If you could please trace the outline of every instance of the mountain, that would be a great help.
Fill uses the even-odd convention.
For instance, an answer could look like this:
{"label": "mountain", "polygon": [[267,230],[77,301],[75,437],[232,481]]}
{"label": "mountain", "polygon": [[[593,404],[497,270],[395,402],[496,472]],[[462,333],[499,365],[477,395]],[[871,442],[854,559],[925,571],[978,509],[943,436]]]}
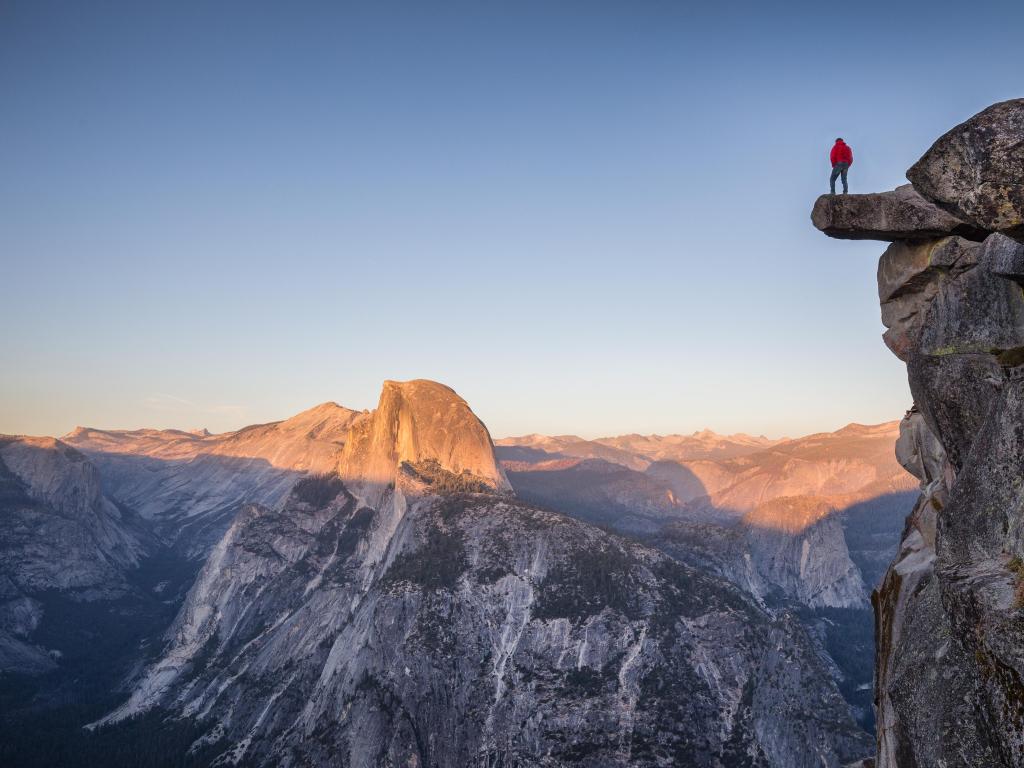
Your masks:
{"label": "mountain", "polygon": [[367,492],[369,498],[374,498],[386,487],[392,486],[404,470],[423,475],[436,471],[454,474],[468,483],[478,482],[482,487],[501,492],[511,491],[511,486],[496,459],[490,436],[486,428],[470,409],[467,403],[450,388],[432,381],[416,380],[407,382],[385,381],[376,411],[353,426],[340,458],[338,469],[340,476],[353,487]]}
{"label": "mountain", "polygon": [[36,633],[45,617],[50,596],[86,603],[118,598],[129,590],[126,573],[135,568],[154,544],[143,523],[102,494],[98,472],[82,453],[54,438],[0,436],[0,585],[0,671],[14,671],[37,674],[56,668],[55,652],[37,643]]}
{"label": "mountain", "polygon": [[[873,620],[868,598],[870,589],[879,583],[895,551],[905,518],[913,507],[915,481],[897,461],[892,447],[900,428],[893,422],[874,426],[851,424],[835,432],[781,440],[697,433],[700,440],[627,437],[601,439],[601,450],[616,445],[616,461],[567,457],[569,450],[582,456],[589,451],[578,443],[532,435],[520,446],[515,438],[503,440],[498,450],[517,495],[527,500],[639,538],[694,568],[717,575],[737,585],[768,610],[793,610],[813,637],[836,682],[864,729],[873,730],[872,689]],[[665,442],[675,445],[674,459],[651,449]],[[709,448],[727,443],[714,459]],[[628,454],[628,447],[643,449],[645,454]]]}
{"label": "mountain", "polygon": [[298,480],[281,508],[248,505],[216,545],[169,632],[165,648],[140,677],[128,701],[100,722],[98,739],[155,722],[189,724],[198,749],[221,762],[258,765],[607,766],[698,765],[835,766],[866,753],[867,735],[856,727],[813,643],[791,613],[768,613],[726,581],[684,565],[657,551],[514,498],[485,428],[451,389],[422,381],[385,384],[377,410],[352,426],[339,461],[339,472]]}
{"label": "mountain", "polygon": [[600,459],[640,471],[659,461],[683,461],[699,459],[717,459],[732,458],[756,452],[779,442],[763,437],[753,437],[743,434],[721,436],[707,429],[690,435],[646,435],[634,434],[588,440],[572,435],[550,437],[537,434],[499,439],[496,443],[499,457],[504,461],[521,461],[528,464],[546,460],[575,458],[586,459]]}
{"label": "mountain", "polygon": [[889,241],[878,263],[877,280],[885,344],[906,364],[914,406],[903,421],[897,451],[901,463],[919,479],[920,495],[903,532],[899,550],[874,597],[878,641],[875,668],[878,729],[877,757],[880,768],[947,765],[1007,768],[1024,764],[1024,529],[1021,512],[1024,507],[1024,374],[1024,98],[993,105],[940,137],[907,174],[912,188],[867,195],[822,196],[816,203],[811,221],[830,236]]}
{"label": "mountain", "polygon": [[496,443],[497,454],[503,462],[520,462],[524,466],[546,461],[572,459],[598,459],[617,464],[636,470],[643,470],[650,463],[649,459],[623,449],[571,435],[551,437],[535,434],[525,436],[500,439]]}
{"label": "mountain", "polygon": [[99,469],[108,494],[152,523],[160,537],[194,560],[203,558],[245,503],[251,502],[274,506],[281,503],[297,480],[306,474],[335,470],[350,427],[366,415],[331,403],[324,403],[283,421],[247,427],[234,432],[215,435],[174,430],[102,430],[79,427],[62,439],[88,456]]}
{"label": "mountain", "polygon": [[710,430],[706,429],[689,435],[644,435],[634,434],[605,438],[599,438],[596,442],[648,458],[651,462],[662,461],[682,461],[702,459],[728,459],[755,453],[777,444],[785,442],[786,438],[771,440],[763,436],[752,436],[745,434],[720,435]]}
{"label": "mountain", "polygon": [[704,460],[684,464],[703,484],[710,503],[717,509],[744,513],[771,499],[792,496],[845,497],[849,500],[912,488],[912,480],[894,459],[892,445],[898,432],[898,423],[891,422],[873,426],[851,424],[835,432],[815,434],[777,444],[768,449],[740,458],[715,462]]}
{"label": "mountain", "polygon": [[[873,426],[851,424],[837,431],[778,441],[750,437],[737,456],[741,441],[735,436],[729,438],[734,449],[720,459],[707,458],[706,446],[723,442],[705,432],[693,459],[680,452],[677,459],[654,458],[651,453],[623,457],[618,461],[556,457],[537,446],[563,444],[562,437],[549,444],[536,435],[520,446],[512,438],[500,441],[499,456],[516,457],[503,462],[520,497],[621,531],[673,539],[672,550],[681,556],[680,542],[690,542],[685,551],[692,562],[711,567],[762,598],[774,591],[809,606],[857,607],[867,605],[866,583],[873,585],[894,551],[894,542],[912,503],[913,478],[896,462],[892,446],[898,434],[897,422]],[[650,447],[651,438],[605,438],[602,442]],[[644,464],[643,472],[630,468]]]}
{"label": "mountain", "polygon": [[[555,459],[532,462],[502,461],[517,495],[532,502],[558,510],[595,524],[612,527],[622,532],[643,534],[656,531],[680,514],[683,503],[672,488],[647,473],[630,469],[621,463],[595,459]],[[510,455],[507,448],[498,455]]]}

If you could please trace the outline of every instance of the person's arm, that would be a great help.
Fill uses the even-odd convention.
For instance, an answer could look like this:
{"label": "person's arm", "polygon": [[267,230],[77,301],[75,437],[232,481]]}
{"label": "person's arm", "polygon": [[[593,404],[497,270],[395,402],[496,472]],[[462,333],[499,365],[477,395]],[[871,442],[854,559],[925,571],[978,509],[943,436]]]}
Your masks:
{"label": "person's arm", "polygon": [[849,160],[848,161],[848,165],[852,166],[853,162],[853,150],[847,145],[848,156]]}
{"label": "person's arm", "polygon": [[837,153],[838,147],[834,145],[831,151],[829,156],[831,164],[834,167],[837,161]]}

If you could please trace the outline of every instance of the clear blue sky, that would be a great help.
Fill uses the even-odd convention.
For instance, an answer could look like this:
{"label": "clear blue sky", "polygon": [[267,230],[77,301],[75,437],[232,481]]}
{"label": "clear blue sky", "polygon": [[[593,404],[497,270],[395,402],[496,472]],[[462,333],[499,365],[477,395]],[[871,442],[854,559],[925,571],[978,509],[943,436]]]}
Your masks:
{"label": "clear blue sky", "polygon": [[903,366],[883,347],[873,278],[881,244],[830,241],[810,228],[809,208],[827,183],[827,150],[839,134],[855,149],[853,191],[890,189],[938,135],[994,101],[1021,96],[1021,3],[766,3],[602,2],[142,3],[5,1],[0,9],[0,433],[61,434],[73,427],[206,426],[215,431],[281,418],[325,400],[373,408],[383,378],[432,377],[456,388],[498,436],[528,432],[597,434],[713,429],[792,434],[899,417],[910,402]]}

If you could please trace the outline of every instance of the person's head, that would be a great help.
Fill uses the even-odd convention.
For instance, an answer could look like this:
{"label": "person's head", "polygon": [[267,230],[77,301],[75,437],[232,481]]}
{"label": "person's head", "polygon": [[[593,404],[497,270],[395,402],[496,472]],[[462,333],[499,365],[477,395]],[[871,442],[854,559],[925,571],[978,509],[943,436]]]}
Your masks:
{"label": "person's head", "polygon": [[840,137],[835,139],[836,143],[843,143],[844,139]]}

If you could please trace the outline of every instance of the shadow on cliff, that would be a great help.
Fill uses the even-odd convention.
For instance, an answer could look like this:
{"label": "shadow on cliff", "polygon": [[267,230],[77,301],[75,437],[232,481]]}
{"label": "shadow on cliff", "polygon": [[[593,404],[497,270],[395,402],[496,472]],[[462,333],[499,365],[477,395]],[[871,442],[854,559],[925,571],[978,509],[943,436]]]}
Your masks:
{"label": "shadow on cliff", "polygon": [[104,493],[120,505],[133,511],[149,524],[161,542],[190,559],[202,561],[223,535],[241,509],[251,503],[272,507],[283,501],[294,484],[308,473],[273,466],[267,459],[259,457],[241,457],[206,454],[180,459],[173,459],[112,452],[90,451],[85,454],[98,468]]}
{"label": "shadow on cliff", "polygon": [[[166,459],[68,448],[65,457],[72,462],[88,462],[98,471],[100,491],[121,511],[121,524],[146,538],[146,551],[135,567],[121,566],[116,590],[24,590],[22,594],[39,606],[40,619],[26,640],[47,650],[56,661],[56,667],[39,675],[3,671],[0,689],[0,765],[36,766],[94,764],[75,753],[93,743],[84,728],[123,701],[122,684],[145,662],[161,652],[169,629],[211,548],[222,537],[234,518],[249,503],[269,504],[273,497],[286,494],[306,473],[275,468],[266,459],[205,454],[187,459]],[[107,745],[126,766],[142,754],[155,757],[147,765],[164,765],[158,754],[169,745],[142,741],[132,742],[130,755],[123,752],[124,744]],[[40,510],[43,503],[27,497],[21,483],[0,483],[0,512],[27,503]],[[196,734],[182,735],[184,746],[176,752],[184,754]],[[144,514],[140,501],[151,503]],[[53,509],[54,515],[67,515],[66,511]]]}
{"label": "shadow on cliff", "polygon": [[869,495],[782,497],[771,500],[750,511],[715,505],[708,496],[695,500],[684,508],[678,518],[668,522],[662,532],[674,538],[684,539],[710,535],[709,528],[717,528],[724,532],[746,530],[777,536],[802,537],[813,527],[835,521],[840,525],[850,558],[860,571],[866,587],[870,590],[879,585],[890,562],[896,554],[906,518],[910,513],[919,494],[916,490],[898,490]]}
{"label": "shadow on cliff", "polygon": [[604,527],[630,534],[651,534],[679,517],[687,507],[685,502],[708,493],[700,479],[689,469],[674,462],[656,462],[657,472],[641,472],[604,459],[573,457],[538,449],[517,447],[498,453],[517,496],[528,502]]}
{"label": "shadow on cliff", "polygon": [[517,495],[527,501],[622,533],[648,536],[690,530],[693,536],[719,538],[743,528],[798,537],[813,526],[835,520],[841,524],[849,553],[870,589],[878,584],[897,548],[905,518],[913,507],[918,490],[889,489],[848,494],[806,494],[802,496],[772,498],[751,508],[738,508],[716,501],[702,480],[687,465],[671,460],[654,461],[642,472],[606,460],[582,458],[525,446],[501,446],[496,450]]}

